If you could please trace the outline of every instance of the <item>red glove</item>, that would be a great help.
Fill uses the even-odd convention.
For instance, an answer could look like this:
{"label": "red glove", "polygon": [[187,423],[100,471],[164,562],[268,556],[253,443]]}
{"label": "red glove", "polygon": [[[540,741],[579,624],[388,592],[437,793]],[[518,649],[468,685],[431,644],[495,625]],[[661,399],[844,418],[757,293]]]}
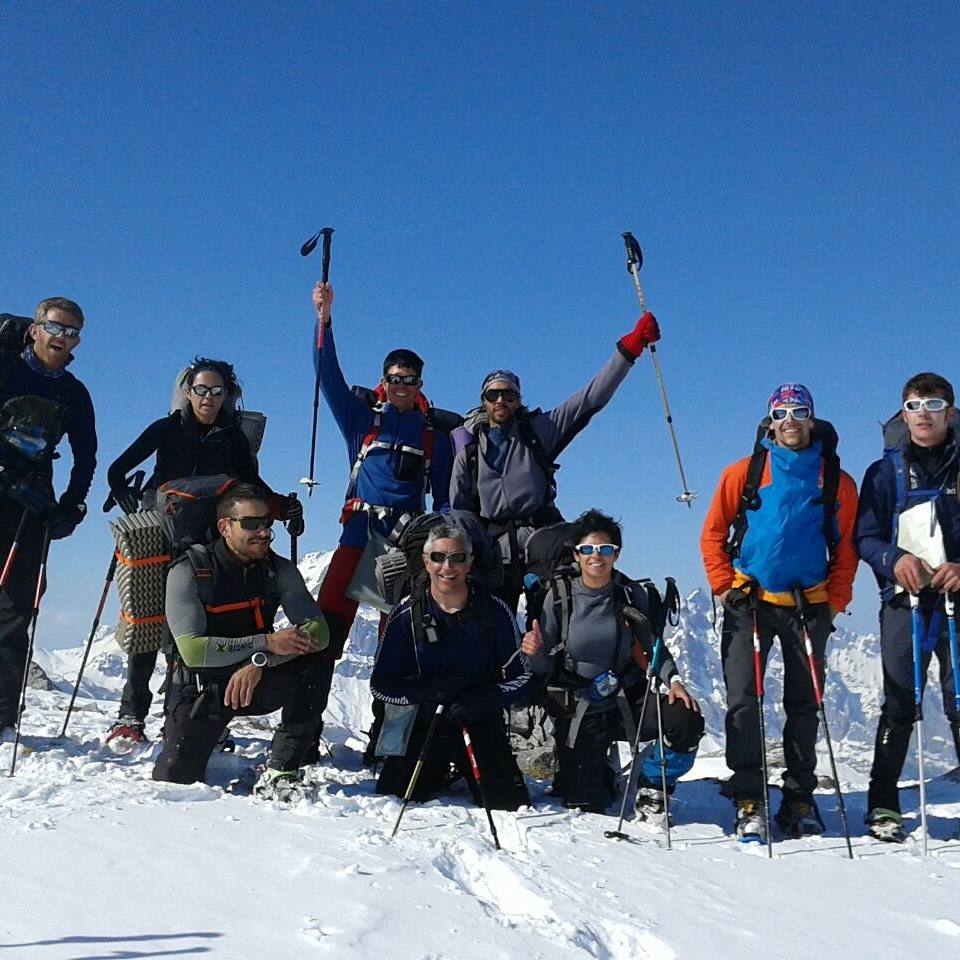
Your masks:
{"label": "red glove", "polygon": [[640,356],[644,348],[648,345],[654,343],[660,339],[660,332],[656,318],[652,313],[646,312],[640,317],[632,331],[621,338],[618,342],[619,348],[634,360]]}

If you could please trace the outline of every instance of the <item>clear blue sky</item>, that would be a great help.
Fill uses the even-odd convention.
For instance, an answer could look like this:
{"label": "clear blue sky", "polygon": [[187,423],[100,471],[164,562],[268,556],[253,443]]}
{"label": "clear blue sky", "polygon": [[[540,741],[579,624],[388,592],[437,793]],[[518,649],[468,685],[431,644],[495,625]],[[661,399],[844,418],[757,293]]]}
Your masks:
{"label": "clear blue sky", "polygon": [[[299,243],[324,224],[335,226],[333,261],[338,339],[348,380],[372,384],[386,349],[406,344],[426,356],[426,390],[438,405],[462,410],[474,404],[483,373],[505,364],[521,373],[528,402],[550,407],[594,374],[638,312],[619,233],[631,229],[643,243],[645,293],[664,330],[660,354],[691,484],[702,495],[691,511],[674,502],[679,486],[649,358],[644,356],[612,403],[562,457],[560,504],[569,515],[596,504],[624,519],[628,548],[622,566],[632,574],[676,575],[685,590],[705,583],[696,546],[704,512],[723,465],[747,453],[768,393],[781,380],[803,380],[840,432],[843,463],[858,481],[881,447],[877,422],[895,410],[903,380],[930,367],[958,382],[955,310],[960,297],[958,82],[960,13],[955,3],[501,3],[74,4],[13,2],[0,9],[4,61],[0,126],[0,310],[27,314],[42,296],[64,294],[81,302],[89,318],[73,369],[90,387],[98,412],[101,462],[89,500],[92,515],[71,540],[56,545],[39,638],[46,646],[83,642],[113,544],[102,513],[106,466],[149,422],[166,412],[174,373],[196,353],[228,358],[239,368],[248,406],[270,415],[260,464],[276,490],[292,490],[307,468],[312,388],[310,291],[320,263],[298,257]],[[331,548],[348,467],[342,442],[326,410],[320,422],[320,488],[309,504],[304,549]],[[875,621],[875,586],[861,574],[850,625],[868,629]]]}

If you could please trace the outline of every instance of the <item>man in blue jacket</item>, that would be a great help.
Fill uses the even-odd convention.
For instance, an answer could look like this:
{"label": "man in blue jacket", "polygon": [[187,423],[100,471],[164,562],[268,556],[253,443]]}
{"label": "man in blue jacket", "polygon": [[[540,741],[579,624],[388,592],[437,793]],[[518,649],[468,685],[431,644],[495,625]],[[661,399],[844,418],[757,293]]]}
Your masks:
{"label": "man in blue jacket", "polygon": [[960,715],[956,709],[943,597],[960,591],[960,501],[958,495],[960,448],[953,386],[941,376],[927,372],[912,377],[902,389],[902,411],[884,426],[885,456],[868,467],[861,488],[855,540],[861,556],[875,572],[881,595],[881,644],[884,700],[878,727],[868,795],[868,828],[877,839],[901,843],[904,839],[897,782],[903,767],[915,718],[914,672],[910,596],[918,596],[924,629],[922,675],[924,684],[931,655],[936,653],[944,705],[960,760]]}
{"label": "man in blue jacket", "polygon": [[[70,299],[55,297],[40,301],[32,323],[9,315],[0,319],[0,544],[0,566],[7,560],[22,519],[19,544],[0,595],[0,740],[13,736],[19,720],[21,685],[29,643],[28,631],[47,528],[51,540],[70,536],[85,514],[85,499],[95,471],[97,446],[93,405],[85,386],[66,369],[80,340],[84,319],[81,308]],[[73,461],[68,487],[58,501],[54,494],[52,460],[56,445],[65,434],[69,440]]]}
{"label": "man in blue jacket", "polygon": [[312,293],[319,329],[315,338],[314,357],[323,395],[343,435],[351,470],[342,516],[343,532],[324,579],[318,599],[330,630],[329,652],[331,680],[334,660],[341,656],[359,604],[346,594],[372,530],[387,537],[398,523],[425,511],[427,492],[432,494],[434,511],[447,506],[452,456],[448,434],[433,424],[430,406],[422,392],[422,359],[410,349],[394,349],[384,358],[381,381],[373,392],[372,403],[352,391],[343,376],[336,353],[332,323],[333,287],[318,281]]}
{"label": "man in blue jacket", "polygon": [[504,602],[467,580],[473,563],[473,545],[463,529],[441,523],[430,530],[423,548],[423,564],[430,583],[415,585],[412,595],[394,610],[379,647],[371,681],[372,694],[379,701],[410,712],[411,727],[407,744],[387,757],[377,783],[377,792],[403,796],[439,705],[443,705],[412,799],[424,800],[445,788],[451,764],[465,777],[478,803],[480,798],[465,747],[464,730],[471,740],[491,808],[514,810],[530,800],[510,748],[503,722],[503,710],[526,693],[531,677],[526,658],[520,655],[520,639],[515,619]]}

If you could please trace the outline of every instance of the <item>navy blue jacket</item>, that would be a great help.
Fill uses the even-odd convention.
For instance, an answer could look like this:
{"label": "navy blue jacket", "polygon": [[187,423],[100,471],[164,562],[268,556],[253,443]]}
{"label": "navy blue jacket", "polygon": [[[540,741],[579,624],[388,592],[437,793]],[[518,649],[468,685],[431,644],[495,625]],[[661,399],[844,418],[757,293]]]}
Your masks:
{"label": "navy blue jacket", "polygon": [[[371,678],[371,689],[375,699],[398,704],[423,703],[423,681],[453,676],[476,678],[476,687],[497,682],[502,706],[507,707],[523,694],[532,678],[525,656],[517,653],[520,637],[515,618],[503,601],[472,586],[468,607],[456,614],[446,614],[435,604],[427,591],[427,606],[437,625],[439,642],[415,641],[412,625],[411,602],[409,598],[395,608],[381,640]],[[508,667],[502,668],[513,657]]]}
{"label": "navy blue jacket", "polygon": [[97,442],[93,404],[86,387],[72,374],[64,370],[56,375],[47,375],[32,368],[23,357],[4,352],[0,359],[0,406],[13,397],[36,396],[56,401],[66,407],[67,415],[64,433],[69,440],[73,461],[68,487],[58,502],[65,507],[74,507],[84,502],[92,481],[96,465]]}
{"label": "navy blue jacket", "polygon": [[[942,459],[931,476],[910,455],[909,435],[904,430],[895,445],[886,450],[883,457],[868,467],[861,488],[854,540],[861,557],[874,570],[883,599],[888,600],[893,596],[895,583],[893,568],[905,551],[897,547],[896,518],[904,505],[903,496],[909,497],[912,491],[939,491],[935,500],[936,513],[943,537],[946,556],[949,561],[960,561],[960,500],[958,496],[958,471],[960,467],[960,440],[956,427],[952,427]],[[898,471],[900,475],[902,493],[898,493]]]}

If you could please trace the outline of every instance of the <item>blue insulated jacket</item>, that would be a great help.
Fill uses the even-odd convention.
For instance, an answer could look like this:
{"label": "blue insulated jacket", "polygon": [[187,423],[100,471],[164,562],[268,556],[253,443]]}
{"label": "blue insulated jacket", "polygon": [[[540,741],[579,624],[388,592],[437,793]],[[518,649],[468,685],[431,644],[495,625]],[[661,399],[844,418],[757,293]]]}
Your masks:
{"label": "blue insulated jacket", "polygon": [[817,440],[806,449],[794,451],[778,446],[767,438],[762,444],[767,448],[771,484],[762,488],[761,506],[752,513],[739,555],[733,562],[736,569],[759,583],[765,591],[789,593],[796,584],[807,589],[827,579],[829,556],[823,533],[823,506],[819,501],[822,458],[821,444]]}

